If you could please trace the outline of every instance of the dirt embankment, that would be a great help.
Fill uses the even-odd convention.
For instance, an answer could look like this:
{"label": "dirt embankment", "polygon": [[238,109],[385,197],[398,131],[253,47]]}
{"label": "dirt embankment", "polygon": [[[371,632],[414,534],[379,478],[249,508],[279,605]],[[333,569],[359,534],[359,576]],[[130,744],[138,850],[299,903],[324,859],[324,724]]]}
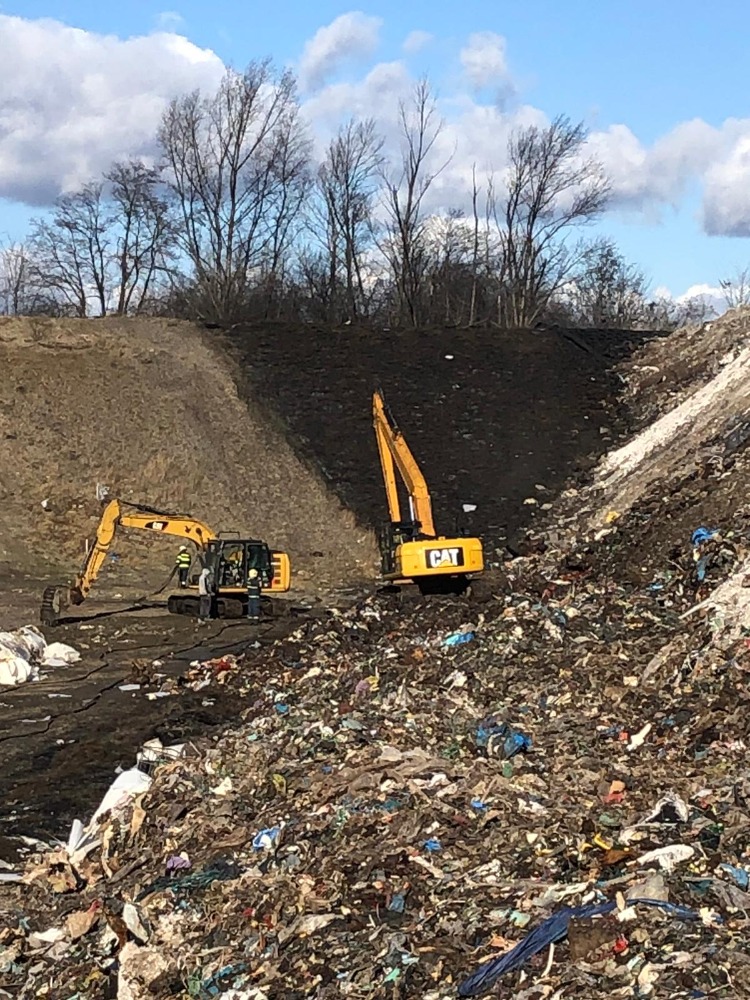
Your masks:
{"label": "dirt embankment", "polygon": [[509,542],[514,546],[566,481],[589,467],[624,434],[625,413],[614,404],[623,382],[613,370],[644,338],[623,332],[569,331],[512,332],[493,329],[462,331],[440,329],[406,333],[361,331],[350,327],[336,331],[303,331],[282,326],[233,331],[227,341],[245,375],[248,394],[268,405],[287,427],[294,447],[320,471],[362,523],[377,526],[388,518],[371,418],[372,390],[380,385],[427,479],[433,497],[437,531],[453,533],[464,504],[476,505],[476,511],[464,520],[463,527],[484,537],[489,558]]}
{"label": "dirt embankment", "polygon": [[[321,584],[371,573],[375,552],[371,536],[354,526],[354,520],[318,476],[297,458],[281,432],[273,428],[248,398],[239,398],[234,365],[216,346],[216,336],[184,322],[135,320],[69,321],[0,319],[0,440],[4,449],[0,485],[0,571],[29,573],[39,579],[70,574],[82,558],[84,537],[92,537],[98,518],[97,483],[105,484],[115,496],[200,517],[217,530],[238,531],[290,551],[294,568]],[[138,533],[122,534],[113,547],[119,559],[108,564],[97,591],[161,583],[174,562],[175,540],[146,539]]]}

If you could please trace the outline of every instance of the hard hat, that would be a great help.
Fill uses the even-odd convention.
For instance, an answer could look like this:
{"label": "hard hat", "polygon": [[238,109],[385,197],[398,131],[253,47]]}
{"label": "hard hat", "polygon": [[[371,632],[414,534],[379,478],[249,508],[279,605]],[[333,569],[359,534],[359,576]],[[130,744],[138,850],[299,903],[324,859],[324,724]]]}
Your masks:
{"label": "hard hat", "polygon": [[179,551],[183,552],[186,551],[187,551],[187,546],[185,545],[181,545]]}
{"label": "hard hat", "polygon": [[252,568],[254,569],[250,569],[248,575],[251,579],[255,579],[258,575],[258,573],[257,569]]}

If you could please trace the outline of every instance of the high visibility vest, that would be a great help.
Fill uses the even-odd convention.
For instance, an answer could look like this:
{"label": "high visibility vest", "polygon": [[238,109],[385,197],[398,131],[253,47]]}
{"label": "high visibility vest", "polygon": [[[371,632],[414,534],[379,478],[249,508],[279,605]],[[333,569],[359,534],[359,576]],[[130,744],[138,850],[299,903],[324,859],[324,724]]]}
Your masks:
{"label": "high visibility vest", "polygon": [[192,558],[189,552],[181,552],[177,554],[176,562],[179,568],[180,567],[188,568],[192,562]]}

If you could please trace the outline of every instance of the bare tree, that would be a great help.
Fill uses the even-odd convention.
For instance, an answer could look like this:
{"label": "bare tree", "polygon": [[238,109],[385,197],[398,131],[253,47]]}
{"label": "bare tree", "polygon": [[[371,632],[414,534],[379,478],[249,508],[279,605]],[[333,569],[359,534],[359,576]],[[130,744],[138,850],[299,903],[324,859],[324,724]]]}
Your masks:
{"label": "bare tree", "polygon": [[737,268],[731,278],[720,280],[719,284],[722,290],[728,310],[750,305],[750,268],[741,268]]}
{"label": "bare tree", "polygon": [[38,282],[35,264],[28,247],[22,243],[9,243],[0,249],[0,312],[5,315],[26,315],[37,313],[45,304],[43,294]]}
{"label": "bare tree", "polygon": [[402,148],[400,170],[395,174],[385,170],[384,179],[386,184],[388,221],[386,240],[384,246],[390,265],[397,292],[400,320],[416,327],[421,323],[421,302],[427,260],[423,211],[424,198],[436,177],[447,164],[434,169],[429,166],[430,155],[444,125],[437,115],[436,102],[428,82],[424,79],[416,86],[410,105],[400,102],[399,113]]}
{"label": "bare tree", "polygon": [[142,311],[159,277],[170,273],[175,258],[176,230],[168,202],[161,192],[161,175],[159,170],[134,160],[115,163],[105,176],[109,184],[110,218],[114,231],[112,250],[112,271],[116,278],[114,312],[119,315]]}
{"label": "bare tree", "polygon": [[580,271],[563,290],[563,296],[572,314],[572,319],[577,325],[602,329],[638,329],[651,324],[647,297],[648,283],[644,274],[635,265],[628,263],[610,240],[596,240],[584,255]]}
{"label": "bare tree", "polygon": [[584,249],[569,245],[571,232],[595,219],[606,207],[610,187],[600,163],[594,158],[585,156],[586,131],[582,124],[574,124],[561,115],[545,128],[532,126],[515,131],[509,139],[507,193],[501,212],[494,204],[493,212],[502,244],[504,292],[499,303],[499,322],[516,327],[531,327],[542,314],[550,300],[578,268]]}
{"label": "bare tree", "polygon": [[282,259],[292,221],[300,207],[302,188],[307,184],[308,140],[299,114],[294,79],[290,73],[275,77],[268,62],[252,63],[243,74],[228,70],[215,94],[203,96],[198,92],[173,100],[164,115],[158,137],[181,218],[181,247],[191,262],[195,276],[198,307],[204,315],[222,322],[241,317],[254,281],[269,277]]}
{"label": "bare tree", "polygon": [[29,245],[39,281],[45,284],[54,298],[76,315],[82,317],[89,315],[91,302],[95,303],[94,311],[102,316],[106,315],[108,294],[111,287],[109,268],[112,240],[110,211],[103,196],[103,182],[93,182],[86,185],[78,192],[60,197],[51,218],[34,220]]}
{"label": "bare tree", "polygon": [[351,321],[368,310],[364,276],[365,266],[364,256],[372,245],[373,233],[372,209],[377,177],[382,165],[382,138],[378,135],[373,118],[358,122],[352,119],[340,129],[327,148],[325,159],[318,172],[317,185],[319,196],[319,206],[314,214],[329,261],[328,271],[332,304],[336,309],[339,299],[343,299],[345,313]]}

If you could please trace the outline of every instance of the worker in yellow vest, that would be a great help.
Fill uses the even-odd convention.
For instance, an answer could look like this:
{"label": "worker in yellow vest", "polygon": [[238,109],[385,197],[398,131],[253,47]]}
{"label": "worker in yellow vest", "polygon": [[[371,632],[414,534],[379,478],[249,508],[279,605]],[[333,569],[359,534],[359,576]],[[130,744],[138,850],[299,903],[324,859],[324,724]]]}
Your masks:
{"label": "worker in yellow vest", "polygon": [[192,557],[186,545],[180,546],[176,561],[176,565],[178,570],[180,587],[186,588],[188,583],[188,575],[192,560]]}

